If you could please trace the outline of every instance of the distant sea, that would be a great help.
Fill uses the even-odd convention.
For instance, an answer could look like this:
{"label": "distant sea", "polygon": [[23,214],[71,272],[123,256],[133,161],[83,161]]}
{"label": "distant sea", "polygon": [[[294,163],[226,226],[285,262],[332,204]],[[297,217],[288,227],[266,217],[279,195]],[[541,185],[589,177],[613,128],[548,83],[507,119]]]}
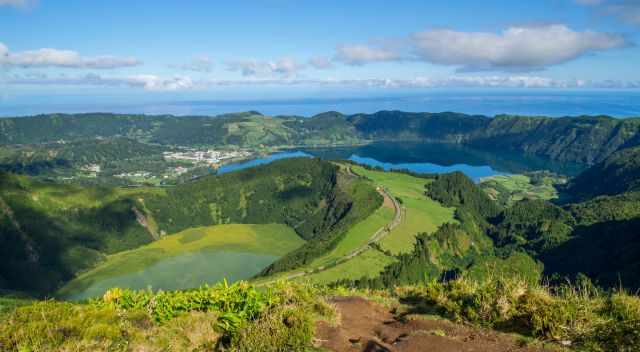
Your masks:
{"label": "distant sea", "polygon": [[622,91],[606,90],[538,90],[534,89],[508,90],[488,90],[449,91],[432,91],[389,96],[379,93],[367,96],[344,97],[302,98],[287,99],[282,98],[248,99],[210,99],[202,94],[196,99],[190,99],[186,96],[172,99],[170,95],[152,98],[146,97],[90,97],[86,96],[76,97],[24,97],[0,100],[0,117],[21,116],[57,112],[63,113],[98,112],[191,115],[211,115],[252,110],[258,111],[266,115],[293,115],[308,116],[327,111],[338,111],[346,114],[359,113],[370,113],[382,110],[399,110],[413,112],[435,112],[450,111],[491,116],[498,114],[541,115],[557,117],[579,115],[608,115],[621,118],[640,116],[640,90],[626,90]]}

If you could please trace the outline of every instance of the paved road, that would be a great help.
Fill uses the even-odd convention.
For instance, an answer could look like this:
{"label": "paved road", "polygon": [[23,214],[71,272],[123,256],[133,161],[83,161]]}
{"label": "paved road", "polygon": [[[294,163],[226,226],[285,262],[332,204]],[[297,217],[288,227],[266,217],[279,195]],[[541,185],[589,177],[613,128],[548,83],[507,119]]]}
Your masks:
{"label": "paved road", "polygon": [[[372,244],[380,240],[386,236],[396,227],[402,222],[403,212],[398,200],[390,194],[384,187],[378,187],[377,190],[384,198],[393,204],[395,214],[392,221],[379,229],[372,235],[366,243],[355,249],[346,255],[335,260],[330,267],[321,266],[310,269],[309,270],[292,273],[284,277],[281,277],[276,280],[261,283],[256,286],[267,285],[280,280],[290,280],[296,278],[305,276],[327,270],[331,267],[345,262],[361,254],[365,251],[369,249]],[[352,171],[350,167],[347,168],[347,173],[351,175],[356,176]]]}

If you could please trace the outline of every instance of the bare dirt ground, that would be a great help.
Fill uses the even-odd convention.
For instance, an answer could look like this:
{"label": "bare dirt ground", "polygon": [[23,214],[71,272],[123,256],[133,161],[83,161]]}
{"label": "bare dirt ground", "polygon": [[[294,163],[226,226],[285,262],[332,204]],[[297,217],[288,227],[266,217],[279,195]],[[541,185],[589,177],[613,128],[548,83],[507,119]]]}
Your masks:
{"label": "bare dirt ground", "polygon": [[316,340],[318,347],[340,352],[354,351],[371,352],[394,352],[398,351],[415,352],[419,351],[450,352],[517,352],[536,352],[549,351],[538,347],[522,346],[512,335],[462,325],[442,320],[422,319],[415,319],[407,320],[399,318],[383,306],[360,297],[337,297],[332,302],[336,307],[340,317],[338,326],[332,326],[324,321],[317,324],[316,331]]}

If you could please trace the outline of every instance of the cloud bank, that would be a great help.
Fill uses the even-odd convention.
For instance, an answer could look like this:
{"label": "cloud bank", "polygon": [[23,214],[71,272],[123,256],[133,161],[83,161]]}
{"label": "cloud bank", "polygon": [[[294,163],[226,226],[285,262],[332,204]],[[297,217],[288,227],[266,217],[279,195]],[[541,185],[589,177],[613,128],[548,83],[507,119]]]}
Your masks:
{"label": "cloud bank", "polygon": [[141,88],[150,91],[173,91],[197,89],[204,89],[222,86],[337,86],[387,88],[391,89],[398,88],[617,88],[640,88],[640,81],[595,81],[575,79],[569,80],[559,80],[542,76],[516,75],[501,76],[497,75],[479,76],[459,75],[440,78],[428,77],[419,77],[412,79],[283,79],[278,78],[231,80],[195,80],[187,76],[162,77],[155,75],[138,75],[119,77],[102,76],[94,74],[72,77],[66,76],[52,77],[42,74],[15,75],[0,80],[0,82],[9,85],[52,86],[104,86]]}
{"label": "cloud bank", "polygon": [[135,58],[129,57],[101,56],[91,57],[85,57],[74,51],[48,48],[18,52],[11,52],[7,46],[0,42],[0,66],[9,67],[34,68],[56,67],[65,68],[100,69],[110,69],[137,66],[143,63]]}
{"label": "cloud bank", "polygon": [[114,87],[123,86],[135,88],[140,88],[150,91],[175,91],[192,89],[195,85],[192,79],[186,76],[178,76],[165,78],[155,75],[136,75],[121,77],[107,77],[96,74],[90,74],[72,77],[67,76],[53,77],[49,77],[44,74],[26,74],[28,75],[16,76],[0,81],[12,85],[25,85],[46,86],[50,85],[69,86],[112,86]]}

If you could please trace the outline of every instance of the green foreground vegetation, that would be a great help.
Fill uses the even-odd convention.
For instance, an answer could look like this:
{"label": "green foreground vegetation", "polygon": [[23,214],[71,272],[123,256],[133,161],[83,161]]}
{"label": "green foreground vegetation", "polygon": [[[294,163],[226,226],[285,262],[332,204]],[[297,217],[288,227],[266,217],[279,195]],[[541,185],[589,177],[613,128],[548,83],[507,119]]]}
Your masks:
{"label": "green foreground vegetation", "polygon": [[555,342],[582,351],[634,352],[640,341],[640,298],[621,291],[604,293],[586,283],[552,288],[513,278],[494,277],[480,281],[474,281],[462,278],[444,283],[433,281],[422,285],[400,286],[390,291],[351,290],[342,288],[331,289],[314,285],[279,282],[263,290],[257,290],[243,281],[229,286],[225,283],[188,291],[153,292],[112,289],[99,298],[85,303],[43,301],[27,304],[13,309],[5,316],[0,334],[0,348],[4,351],[167,351],[201,351],[217,349],[240,351],[298,351],[313,350],[314,323],[321,319],[337,325],[340,319],[328,302],[330,297],[360,295],[383,303],[400,315],[410,314],[414,317],[440,315],[444,318],[522,335],[523,344],[532,343],[531,339]]}

